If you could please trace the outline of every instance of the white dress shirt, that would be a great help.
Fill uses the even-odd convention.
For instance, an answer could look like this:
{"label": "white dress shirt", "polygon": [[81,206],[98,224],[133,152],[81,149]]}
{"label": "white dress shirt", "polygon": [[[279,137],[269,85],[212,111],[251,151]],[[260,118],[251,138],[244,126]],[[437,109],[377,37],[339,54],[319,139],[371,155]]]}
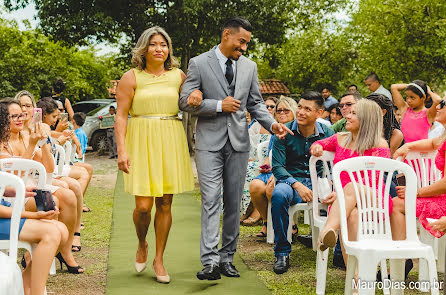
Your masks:
{"label": "white dress shirt", "polygon": [[[219,48],[220,44],[216,47],[215,51],[217,58],[223,73],[224,76],[226,72],[226,63],[228,59],[221,51]],[[217,102],[217,112],[222,112],[222,102],[221,100]],[[236,63],[235,61],[231,59],[233,69],[234,77],[235,79],[236,75]]]}

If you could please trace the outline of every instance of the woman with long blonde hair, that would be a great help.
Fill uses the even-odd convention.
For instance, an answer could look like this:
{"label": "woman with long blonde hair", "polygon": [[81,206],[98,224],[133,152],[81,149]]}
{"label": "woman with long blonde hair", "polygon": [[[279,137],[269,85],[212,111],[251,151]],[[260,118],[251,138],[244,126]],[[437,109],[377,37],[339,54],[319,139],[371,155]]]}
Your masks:
{"label": "woman with long blonde hair", "polygon": [[136,255],[135,268],[137,272],[142,272],[145,268],[147,263],[148,247],[146,237],[151,218],[151,210],[154,202],[156,206],[154,222],[156,241],[156,250],[153,267],[158,283],[170,283],[170,278],[164,266],[163,256],[172,221],[171,208],[173,195],[192,190],[194,186],[193,177],[186,138],[182,123],[178,116],[179,108],[178,103],[180,90],[185,79],[185,75],[178,67],[178,63],[173,55],[172,42],[165,30],[159,27],[153,27],[143,32],[133,50],[132,64],[134,68],[126,72],[121,79],[117,91],[117,109],[115,127],[118,156],[118,168],[124,172],[125,190],[135,196],[135,208],[133,214],[133,218],[139,242]]}
{"label": "woman with long blonde hair", "polygon": [[[363,99],[353,105],[351,113],[346,115],[346,128],[348,132],[342,132],[325,139],[317,141],[310,147],[310,153],[314,156],[321,156],[324,150],[327,151],[335,152],[334,164],[345,159],[361,156],[375,156],[379,157],[390,158],[390,150],[388,145],[382,134],[383,130],[383,118],[381,109],[377,103],[373,101]],[[325,226],[319,235],[318,244],[319,250],[323,251],[329,247],[334,247],[337,240],[337,236],[336,231],[340,229],[340,219],[339,208],[336,197],[336,193],[332,193],[321,202],[332,205]],[[356,240],[357,224],[357,210],[355,193],[353,184],[347,174],[341,174],[341,181],[344,189],[346,213],[348,225],[348,239],[352,241]],[[389,204],[389,215],[392,211],[392,200],[389,194],[388,200]],[[346,257],[343,248],[343,253],[345,265],[347,265]]]}

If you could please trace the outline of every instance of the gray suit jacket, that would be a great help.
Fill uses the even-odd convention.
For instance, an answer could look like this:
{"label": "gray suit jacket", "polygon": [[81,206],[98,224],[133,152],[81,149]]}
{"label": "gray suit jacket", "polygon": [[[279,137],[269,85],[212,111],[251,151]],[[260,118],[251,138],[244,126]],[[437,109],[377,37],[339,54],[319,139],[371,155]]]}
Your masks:
{"label": "gray suit jacket", "polygon": [[[220,66],[215,51],[215,47],[209,51],[191,59],[189,65],[186,79],[183,85],[179,101],[179,108],[198,116],[196,131],[196,150],[217,151],[223,147],[229,138],[231,144],[234,149],[239,152],[248,152],[250,147],[248,131],[248,126],[245,113],[246,109],[265,129],[270,130],[272,125],[275,121],[266,108],[260,91],[257,73],[257,64],[242,55],[236,63],[236,80],[234,98],[241,101],[240,109],[235,113],[216,112],[217,102],[229,96],[229,86]],[[194,107],[187,104],[187,100],[190,94],[198,88],[203,94],[203,100],[200,106]]]}

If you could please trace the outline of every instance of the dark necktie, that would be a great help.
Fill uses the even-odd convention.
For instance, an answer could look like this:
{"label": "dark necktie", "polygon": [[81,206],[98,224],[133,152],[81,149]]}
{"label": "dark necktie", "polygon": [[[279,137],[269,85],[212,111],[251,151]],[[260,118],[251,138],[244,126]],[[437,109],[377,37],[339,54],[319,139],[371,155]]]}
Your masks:
{"label": "dark necktie", "polygon": [[228,58],[225,64],[226,64],[226,71],[225,76],[227,80],[229,85],[231,85],[234,75],[233,70],[232,63],[231,59]]}

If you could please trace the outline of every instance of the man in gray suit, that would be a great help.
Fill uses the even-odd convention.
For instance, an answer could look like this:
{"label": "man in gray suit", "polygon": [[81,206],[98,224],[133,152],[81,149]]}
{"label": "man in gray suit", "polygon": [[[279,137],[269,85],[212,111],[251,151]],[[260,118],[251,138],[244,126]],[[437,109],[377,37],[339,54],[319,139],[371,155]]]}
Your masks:
{"label": "man in gray suit", "polygon": [[[198,115],[196,130],[196,162],[201,191],[202,204],[200,253],[203,270],[197,273],[197,279],[220,280],[220,273],[229,277],[240,277],[239,273],[232,263],[239,236],[239,211],[249,154],[249,140],[246,110],[266,129],[282,138],[291,130],[276,122],[268,112],[262,99],[259,87],[256,64],[241,55],[246,50],[251,37],[251,24],[246,20],[235,16],[224,24],[220,44],[208,51],[190,60],[187,76],[182,89],[179,102],[180,109]],[[223,208],[222,245],[219,250],[220,203],[221,187],[223,183]]]}

